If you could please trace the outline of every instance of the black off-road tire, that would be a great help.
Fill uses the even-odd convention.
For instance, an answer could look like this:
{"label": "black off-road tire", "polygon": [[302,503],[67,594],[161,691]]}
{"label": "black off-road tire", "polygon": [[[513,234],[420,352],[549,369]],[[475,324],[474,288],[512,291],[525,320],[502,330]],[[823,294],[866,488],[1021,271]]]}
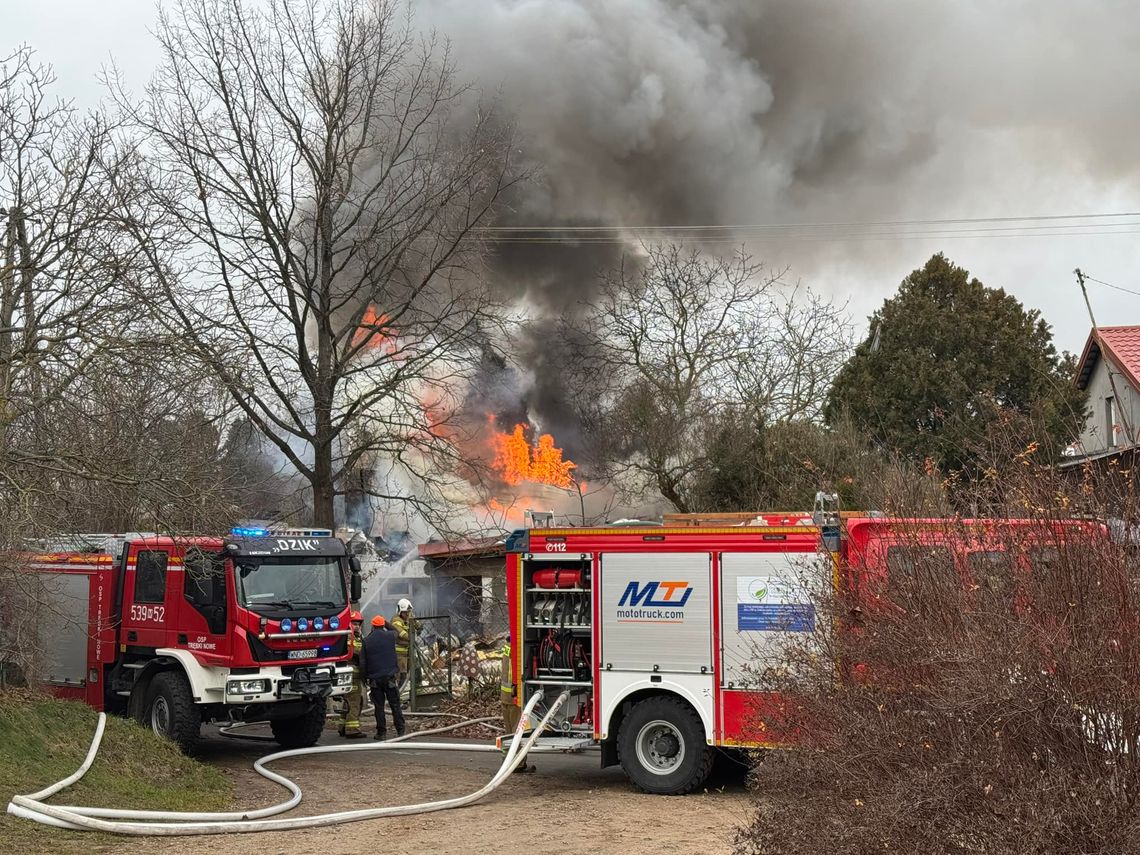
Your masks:
{"label": "black off-road tire", "polygon": [[270,720],[270,725],[274,738],[285,749],[305,748],[315,745],[323,732],[327,715],[326,699],[322,698],[308,706],[305,712],[294,717]]}
{"label": "black off-road tire", "polygon": [[155,675],[146,688],[139,722],[145,727],[151,728],[155,733],[175,742],[184,753],[189,754],[194,750],[200,737],[201,721],[200,709],[194,702],[189,682],[183,674],[177,671],[166,671]]}
{"label": "black off-road tire", "polygon": [[[695,710],[681,698],[660,696],[646,699],[634,705],[621,724],[617,742],[618,758],[621,766],[635,786],[646,793],[668,795],[684,795],[698,789],[709,776],[715,757],[715,751],[707,744],[703,725]],[[657,742],[649,738],[654,732],[672,738],[677,744],[677,753],[670,757],[660,757],[651,743]],[[655,767],[655,756],[661,761]],[[644,743],[639,753],[638,742]]]}

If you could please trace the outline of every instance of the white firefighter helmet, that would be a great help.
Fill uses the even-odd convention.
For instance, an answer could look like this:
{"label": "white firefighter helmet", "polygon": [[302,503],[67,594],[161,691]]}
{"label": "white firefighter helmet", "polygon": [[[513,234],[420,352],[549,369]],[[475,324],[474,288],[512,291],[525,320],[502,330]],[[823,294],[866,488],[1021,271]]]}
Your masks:
{"label": "white firefighter helmet", "polygon": [[401,598],[398,602],[397,607],[399,612],[409,611],[412,610],[412,604],[410,600],[406,598]]}

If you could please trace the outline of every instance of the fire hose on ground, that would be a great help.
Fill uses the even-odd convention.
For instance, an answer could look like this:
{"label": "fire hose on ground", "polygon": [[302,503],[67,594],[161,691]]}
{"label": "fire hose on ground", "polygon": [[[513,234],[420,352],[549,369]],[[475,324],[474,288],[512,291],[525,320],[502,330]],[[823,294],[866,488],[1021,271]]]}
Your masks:
{"label": "fire hose on ground", "polygon": [[[439,734],[470,726],[480,726],[499,734],[501,730],[489,723],[502,720],[499,716],[470,719],[464,719],[460,714],[436,712],[412,712],[404,711],[404,717],[442,718],[446,717],[460,720],[450,725],[409,733],[402,737],[398,737],[385,741],[394,742],[422,736]],[[219,728],[219,734],[228,738],[262,742],[277,742],[276,738],[268,735],[238,733],[239,729],[266,724],[260,720],[253,722],[236,722]],[[362,716],[375,711],[373,706],[366,706],[361,711]],[[340,713],[329,713],[328,718],[340,717]]]}
{"label": "fire hose on ground", "polygon": [[[570,693],[564,692],[551,705],[529,737],[523,738],[524,728],[530,714],[543,696],[537,692],[525,706],[501,766],[486,785],[467,795],[417,804],[343,811],[306,817],[266,819],[291,809],[301,802],[302,790],[293,781],[266,768],[269,763],[292,757],[348,752],[407,749],[401,742],[419,734],[368,744],[320,746],[282,751],[265,756],[254,762],[254,771],[292,793],[290,798],[276,805],[245,812],[208,813],[147,811],[44,804],[45,800],[80,780],[92,764],[98,752],[106,724],[106,713],[100,713],[95,734],[84,762],[72,775],[33,794],[13,796],[7,808],[9,813],[44,824],[75,830],[92,830],[139,836],[181,836],[291,830],[303,828],[322,827],[363,820],[420,814],[462,807],[474,803],[496,789],[525,758],[556,713],[568,699]],[[418,750],[465,751],[500,751],[496,746],[461,743],[410,743]]]}

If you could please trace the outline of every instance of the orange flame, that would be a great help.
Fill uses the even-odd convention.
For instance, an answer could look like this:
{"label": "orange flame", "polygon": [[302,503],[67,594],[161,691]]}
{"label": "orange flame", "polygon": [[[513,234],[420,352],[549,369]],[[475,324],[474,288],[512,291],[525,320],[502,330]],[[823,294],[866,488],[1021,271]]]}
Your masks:
{"label": "orange flame", "polygon": [[524,481],[555,486],[564,489],[570,488],[572,484],[571,472],[576,466],[573,462],[563,459],[562,449],[555,447],[553,437],[549,434],[540,435],[536,444],[531,445],[526,438],[524,425],[518,424],[511,433],[495,432],[492,437],[495,454],[492,464],[504,482],[512,486],[520,484]]}
{"label": "orange flame", "polygon": [[390,318],[387,313],[379,313],[373,305],[369,305],[365,311],[360,324],[354,334],[352,343],[354,348],[370,349],[382,345],[386,353],[390,355],[394,353],[396,348],[395,342],[391,335]]}

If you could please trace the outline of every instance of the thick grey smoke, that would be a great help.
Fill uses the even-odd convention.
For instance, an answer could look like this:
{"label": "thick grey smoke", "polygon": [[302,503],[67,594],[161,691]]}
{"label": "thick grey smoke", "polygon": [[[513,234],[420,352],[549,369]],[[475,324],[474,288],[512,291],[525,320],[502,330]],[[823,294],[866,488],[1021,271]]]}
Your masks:
{"label": "thick grey smoke", "polygon": [[[992,216],[1116,209],[1106,190],[1136,179],[1140,55],[1131,44],[1140,19],[1140,5],[1105,0],[1077,4],[1059,0],[842,2],[822,0],[416,0],[416,21],[449,37],[461,72],[486,93],[499,91],[543,177],[518,198],[505,224],[749,224],[921,219],[944,216]],[[788,265],[814,287],[847,298],[861,315],[945,242],[815,241],[796,231],[731,234],[773,267]],[[596,270],[617,260],[621,245],[513,244],[499,248],[497,276],[505,292],[525,297],[539,314],[560,312],[589,292]],[[535,397],[557,412],[557,389],[540,377]],[[846,290],[870,279],[882,283],[865,299]],[[1065,260],[1058,267],[1065,277],[1074,265]],[[998,269],[1018,271],[1017,261]]]}
{"label": "thick grey smoke", "polygon": [[[984,190],[991,195],[1042,169],[1083,169],[1115,176],[1136,170],[1131,142],[1140,126],[1136,103],[1140,61],[1130,43],[1140,8],[1121,2],[1068,3],[1057,0],[916,3],[911,0],[853,3],[830,0],[463,0],[418,0],[419,18],[451,38],[461,71],[488,92],[500,88],[546,177],[523,201],[516,216],[530,222],[747,223],[931,213]],[[1103,58],[1129,58],[1127,67]]]}

